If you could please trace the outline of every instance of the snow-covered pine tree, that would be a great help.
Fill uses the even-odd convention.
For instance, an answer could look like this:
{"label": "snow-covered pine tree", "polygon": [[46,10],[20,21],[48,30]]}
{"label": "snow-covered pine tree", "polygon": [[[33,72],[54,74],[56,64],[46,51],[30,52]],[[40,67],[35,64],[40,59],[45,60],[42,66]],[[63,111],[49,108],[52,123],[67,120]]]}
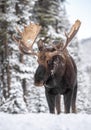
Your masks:
{"label": "snow-covered pine tree", "polygon": [[26,112],[27,110],[27,102],[26,97],[27,97],[29,93],[27,90],[27,84],[27,80],[30,80],[30,86],[28,86],[29,88],[31,85],[31,75],[32,71],[31,70],[31,66],[34,66],[32,60],[31,61],[30,60],[28,65],[26,64],[27,58],[28,57],[25,57],[21,54],[20,53],[17,46],[13,40],[12,39],[12,34],[15,33],[15,26],[19,26],[21,29],[21,26],[20,25],[24,23],[26,24],[31,21],[30,20],[31,16],[31,12],[33,7],[34,2],[30,1],[20,0],[15,1],[11,0],[6,0],[8,1],[2,0],[0,3],[1,8],[0,9],[0,16],[2,16],[0,20],[0,25],[1,23],[0,30],[0,34],[1,39],[0,44],[0,65],[1,63],[0,71],[1,75],[0,76],[0,98],[1,102],[0,103],[1,105],[0,110],[3,111],[13,113],[19,113]]}
{"label": "snow-covered pine tree", "polygon": [[[8,77],[7,72],[6,74],[7,70],[7,57],[8,53],[7,46],[7,30],[8,24],[5,18],[6,8],[6,1],[2,1],[0,5],[0,17],[1,15],[0,20],[0,75],[1,73],[0,78],[0,88],[1,92],[0,90],[1,103],[0,101],[1,105],[3,101],[2,101],[4,96],[5,100],[9,95],[9,85],[10,84],[6,83],[7,81],[6,80]],[[2,80],[2,84],[1,82]],[[7,85],[5,84],[9,84]],[[3,97],[2,96],[3,94]]]}

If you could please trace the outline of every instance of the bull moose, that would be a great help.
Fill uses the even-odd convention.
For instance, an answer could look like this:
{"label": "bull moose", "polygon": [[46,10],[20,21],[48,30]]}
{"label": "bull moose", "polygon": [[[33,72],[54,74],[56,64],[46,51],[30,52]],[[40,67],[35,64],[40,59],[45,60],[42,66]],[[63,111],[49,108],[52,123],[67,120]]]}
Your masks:
{"label": "bull moose", "polygon": [[81,22],[78,20],[77,19],[75,23],[72,27],[68,35],[65,33],[66,38],[66,42],[65,44],[60,42],[61,41],[55,41],[47,46],[45,46],[45,41],[40,39],[37,43],[38,47],[38,52],[35,52],[33,49],[34,40],[35,40],[37,36],[41,29],[41,26],[37,24],[32,23],[28,26],[26,26],[24,27],[24,31],[22,32],[21,33],[19,29],[17,29],[19,34],[21,37],[21,39],[17,38],[14,36],[13,35],[14,40],[18,43],[20,51],[24,54],[36,55],[38,57],[38,61],[37,59],[39,65],[35,73],[34,78],[34,82],[35,86],[44,86],[45,88],[45,93],[49,108],[50,112],[51,113],[55,113],[55,108],[56,108],[58,115],[61,111],[60,104],[60,95],[63,95],[64,101],[65,114],[66,113],[70,113],[70,109],[72,106],[72,112],[75,113],[76,113],[76,105],[77,87],[77,68],[74,60],[70,54],[69,53],[67,49],[68,44],[69,44],[72,39],[76,34],[80,26]]}

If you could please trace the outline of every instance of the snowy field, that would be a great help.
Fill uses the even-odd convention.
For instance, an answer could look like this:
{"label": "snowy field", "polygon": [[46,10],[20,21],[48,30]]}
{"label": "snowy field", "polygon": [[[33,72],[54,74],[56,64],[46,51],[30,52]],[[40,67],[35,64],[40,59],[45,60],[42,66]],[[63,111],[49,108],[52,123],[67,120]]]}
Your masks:
{"label": "snowy field", "polygon": [[0,130],[91,130],[91,115],[83,114],[66,114],[54,115],[46,113],[47,114],[39,113],[41,114],[36,114],[30,113],[32,114],[19,114],[15,115],[11,114],[0,113]]}

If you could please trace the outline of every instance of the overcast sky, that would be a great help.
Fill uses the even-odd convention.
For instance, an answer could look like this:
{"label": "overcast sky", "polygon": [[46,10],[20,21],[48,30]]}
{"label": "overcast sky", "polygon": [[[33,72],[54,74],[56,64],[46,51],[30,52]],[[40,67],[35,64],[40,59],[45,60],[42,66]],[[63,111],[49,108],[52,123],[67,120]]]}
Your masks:
{"label": "overcast sky", "polygon": [[67,11],[68,17],[71,23],[74,23],[75,20],[78,19],[82,22],[81,26],[77,35],[79,39],[83,39],[91,37],[91,0],[65,0],[67,1],[65,5],[66,5],[66,9]]}

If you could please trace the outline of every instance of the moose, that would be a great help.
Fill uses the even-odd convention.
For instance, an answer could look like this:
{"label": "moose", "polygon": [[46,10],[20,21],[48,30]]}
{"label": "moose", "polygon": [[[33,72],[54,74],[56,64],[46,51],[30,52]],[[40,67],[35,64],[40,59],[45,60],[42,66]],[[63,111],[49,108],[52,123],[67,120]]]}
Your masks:
{"label": "moose", "polygon": [[18,37],[13,36],[14,40],[18,43],[21,53],[26,54],[34,55],[38,57],[38,64],[39,64],[34,75],[34,85],[37,86],[44,86],[45,88],[45,93],[49,108],[50,113],[55,113],[55,107],[58,115],[61,111],[61,107],[60,103],[61,95],[63,95],[65,113],[70,113],[71,110],[70,110],[72,107],[72,112],[75,113],[76,113],[76,106],[77,88],[77,69],[76,64],[73,58],[69,53],[67,49],[67,47],[70,42],[76,34],[78,31],[81,24],[80,20],[76,20],[69,33],[67,35],[65,32],[66,39],[65,43],[63,43],[59,41],[54,41],[49,45],[45,46],[45,40],[40,39],[37,43],[38,47],[38,52],[35,52],[33,49],[33,45],[36,38],[41,29],[41,25],[32,23],[28,26],[24,26],[24,30],[22,33],[17,27],[17,30],[21,38],[16,38]]}

